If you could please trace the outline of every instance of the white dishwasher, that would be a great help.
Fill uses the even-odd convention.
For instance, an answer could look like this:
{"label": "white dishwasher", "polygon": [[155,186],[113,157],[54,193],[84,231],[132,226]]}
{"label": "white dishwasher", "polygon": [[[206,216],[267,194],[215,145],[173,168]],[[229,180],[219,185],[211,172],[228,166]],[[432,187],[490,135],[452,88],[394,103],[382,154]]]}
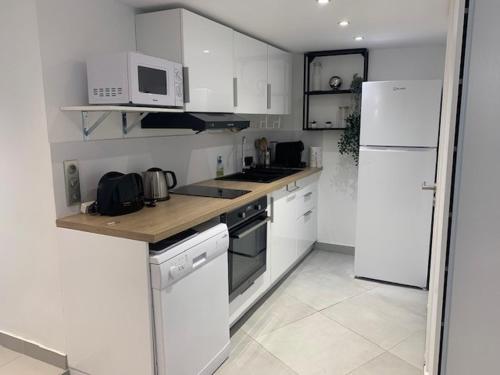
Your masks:
{"label": "white dishwasher", "polygon": [[165,250],[156,245],[156,252],[151,252],[150,260],[155,332],[157,374],[162,375],[210,375],[222,364],[229,354],[229,311],[228,288],[228,267],[227,252],[229,244],[229,236],[226,224],[218,224],[208,228],[204,227],[189,232],[176,242],[170,243]]}

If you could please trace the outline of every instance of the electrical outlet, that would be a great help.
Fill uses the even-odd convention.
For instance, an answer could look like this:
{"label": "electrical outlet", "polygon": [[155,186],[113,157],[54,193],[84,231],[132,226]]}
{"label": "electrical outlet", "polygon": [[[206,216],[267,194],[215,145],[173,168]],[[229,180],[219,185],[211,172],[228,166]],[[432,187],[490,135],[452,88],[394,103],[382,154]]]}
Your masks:
{"label": "electrical outlet", "polygon": [[64,170],[65,183],[66,197],[67,206],[75,205],[81,203],[80,179],[79,176],[79,166],[77,160],[67,160],[63,162]]}

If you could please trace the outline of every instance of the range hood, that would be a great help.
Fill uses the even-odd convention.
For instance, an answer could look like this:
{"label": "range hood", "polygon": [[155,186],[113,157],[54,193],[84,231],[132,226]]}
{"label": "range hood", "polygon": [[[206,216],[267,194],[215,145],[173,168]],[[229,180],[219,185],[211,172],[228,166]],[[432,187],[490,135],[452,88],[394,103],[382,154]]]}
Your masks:
{"label": "range hood", "polygon": [[141,121],[141,127],[148,129],[162,129],[166,128],[175,129],[191,129],[199,133],[206,130],[231,129],[240,130],[248,128],[251,122],[235,114],[225,113],[207,113],[185,112],[183,113],[151,113]]}

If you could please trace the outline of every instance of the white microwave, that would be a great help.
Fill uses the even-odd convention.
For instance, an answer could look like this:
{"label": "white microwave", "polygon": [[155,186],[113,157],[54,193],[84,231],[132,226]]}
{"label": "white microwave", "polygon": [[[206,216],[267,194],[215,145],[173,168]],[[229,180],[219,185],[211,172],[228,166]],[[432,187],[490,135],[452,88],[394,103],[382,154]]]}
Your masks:
{"label": "white microwave", "polygon": [[122,104],[152,106],[182,107],[184,103],[183,96],[183,78],[182,65],[166,60],[133,52],[123,52],[94,57],[87,60],[87,75],[89,104]]}

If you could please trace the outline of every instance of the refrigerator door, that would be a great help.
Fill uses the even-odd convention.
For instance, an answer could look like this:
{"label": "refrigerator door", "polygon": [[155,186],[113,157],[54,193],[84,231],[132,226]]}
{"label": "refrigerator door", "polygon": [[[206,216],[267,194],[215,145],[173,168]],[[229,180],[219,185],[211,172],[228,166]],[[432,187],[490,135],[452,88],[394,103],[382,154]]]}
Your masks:
{"label": "refrigerator door", "polygon": [[422,190],[422,184],[432,184],[435,180],[436,149],[372,148],[362,148],[360,150],[360,159],[358,179],[358,200],[355,254],[355,272],[356,276],[415,286],[425,288],[427,283],[433,201],[433,191]]}
{"label": "refrigerator door", "polygon": [[360,145],[368,146],[437,147],[441,104],[442,82],[438,80],[425,80],[423,81],[402,81],[368,82],[363,83]]}

